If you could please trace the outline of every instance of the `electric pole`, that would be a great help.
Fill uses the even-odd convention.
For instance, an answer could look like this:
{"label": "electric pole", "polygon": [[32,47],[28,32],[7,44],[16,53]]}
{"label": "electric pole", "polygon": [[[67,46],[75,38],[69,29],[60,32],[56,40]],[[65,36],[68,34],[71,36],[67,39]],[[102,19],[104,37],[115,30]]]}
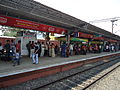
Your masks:
{"label": "electric pole", "polygon": [[112,34],[113,32],[114,26],[114,22],[119,20],[116,20],[118,19],[114,20],[111,20],[112,24]]}
{"label": "electric pole", "polygon": [[114,30],[114,22],[118,21],[119,19],[120,21],[120,17],[113,17],[115,18],[110,18],[98,20],[90,21],[89,23],[93,24],[91,23],[97,23],[104,22],[111,21],[112,25],[112,34]]}

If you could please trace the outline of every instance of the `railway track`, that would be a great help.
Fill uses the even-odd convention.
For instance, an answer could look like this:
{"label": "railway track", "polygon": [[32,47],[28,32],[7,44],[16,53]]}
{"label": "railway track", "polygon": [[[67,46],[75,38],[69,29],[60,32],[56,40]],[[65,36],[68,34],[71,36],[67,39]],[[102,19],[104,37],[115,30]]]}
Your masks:
{"label": "railway track", "polygon": [[92,67],[86,69],[82,71],[74,73],[74,74],[64,77],[61,78],[52,82],[46,84],[39,87],[34,88],[33,90],[84,90],[88,88],[96,82],[100,80],[111,73],[113,71],[117,68],[120,67],[120,60],[118,56],[117,58],[115,58],[111,60],[104,60],[103,63],[101,63]]}

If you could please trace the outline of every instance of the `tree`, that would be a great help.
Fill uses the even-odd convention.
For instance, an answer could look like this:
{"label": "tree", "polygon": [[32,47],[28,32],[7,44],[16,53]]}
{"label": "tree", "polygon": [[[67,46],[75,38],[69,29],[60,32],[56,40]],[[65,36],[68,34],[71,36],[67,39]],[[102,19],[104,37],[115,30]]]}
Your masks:
{"label": "tree", "polygon": [[16,29],[17,31],[17,28],[10,27],[4,26],[0,26],[0,30],[2,30],[2,35],[5,36],[11,36],[16,37],[17,33]]}

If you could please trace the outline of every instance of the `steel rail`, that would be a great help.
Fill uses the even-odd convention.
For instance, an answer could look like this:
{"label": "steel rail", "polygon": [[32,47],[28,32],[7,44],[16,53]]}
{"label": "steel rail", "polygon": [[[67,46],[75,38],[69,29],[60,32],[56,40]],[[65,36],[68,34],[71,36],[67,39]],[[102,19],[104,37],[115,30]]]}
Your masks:
{"label": "steel rail", "polygon": [[87,86],[82,89],[83,90],[85,90],[97,82],[110,74],[119,67],[120,67],[120,65],[117,66],[113,68],[113,69],[106,73],[102,76],[97,79],[93,82],[91,83]]}
{"label": "steel rail", "polygon": [[[42,88],[44,88],[48,86],[56,83],[57,82],[59,82],[66,79],[74,76],[85,72],[97,67],[98,67],[107,63],[114,61],[118,58],[120,57],[118,57],[112,60],[106,61],[108,62],[104,62],[100,64],[89,68],[79,72],[77,72],[71,75],[64,77],[61,78],[46,84],[39,87],[34,88],[33,90],[38,90]],[[86,86],[85,89],[87,88]]]}

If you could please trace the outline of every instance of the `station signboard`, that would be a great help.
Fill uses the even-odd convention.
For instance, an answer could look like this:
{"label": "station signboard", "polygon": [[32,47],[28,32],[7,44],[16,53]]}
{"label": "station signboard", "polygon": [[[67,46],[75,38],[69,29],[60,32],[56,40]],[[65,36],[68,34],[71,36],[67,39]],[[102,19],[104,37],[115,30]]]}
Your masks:
{"label": "station signboard", "polygon": [[80,32],[78,32],[78,37],[89,38],[93,38],[93,35]]}
{"label": "station signboard", "polygon": [[112,42],[117,42],[117,40],[108,39],[110,40],[107,41]]}
{"label": "station signboard", "polygon": [[95,40],[104,40],[104,37],[96,37],[92,38]]}
{"label": "station signboard", "polygon": [[15,18],[6,16],[0,15],[0,25],[3,25],[15,27],[24,28],[34,30],[46,32],[48,32],[60,34],[64,34],[68,31],[66,29],[52,26],[38,23],[26,20]]}

